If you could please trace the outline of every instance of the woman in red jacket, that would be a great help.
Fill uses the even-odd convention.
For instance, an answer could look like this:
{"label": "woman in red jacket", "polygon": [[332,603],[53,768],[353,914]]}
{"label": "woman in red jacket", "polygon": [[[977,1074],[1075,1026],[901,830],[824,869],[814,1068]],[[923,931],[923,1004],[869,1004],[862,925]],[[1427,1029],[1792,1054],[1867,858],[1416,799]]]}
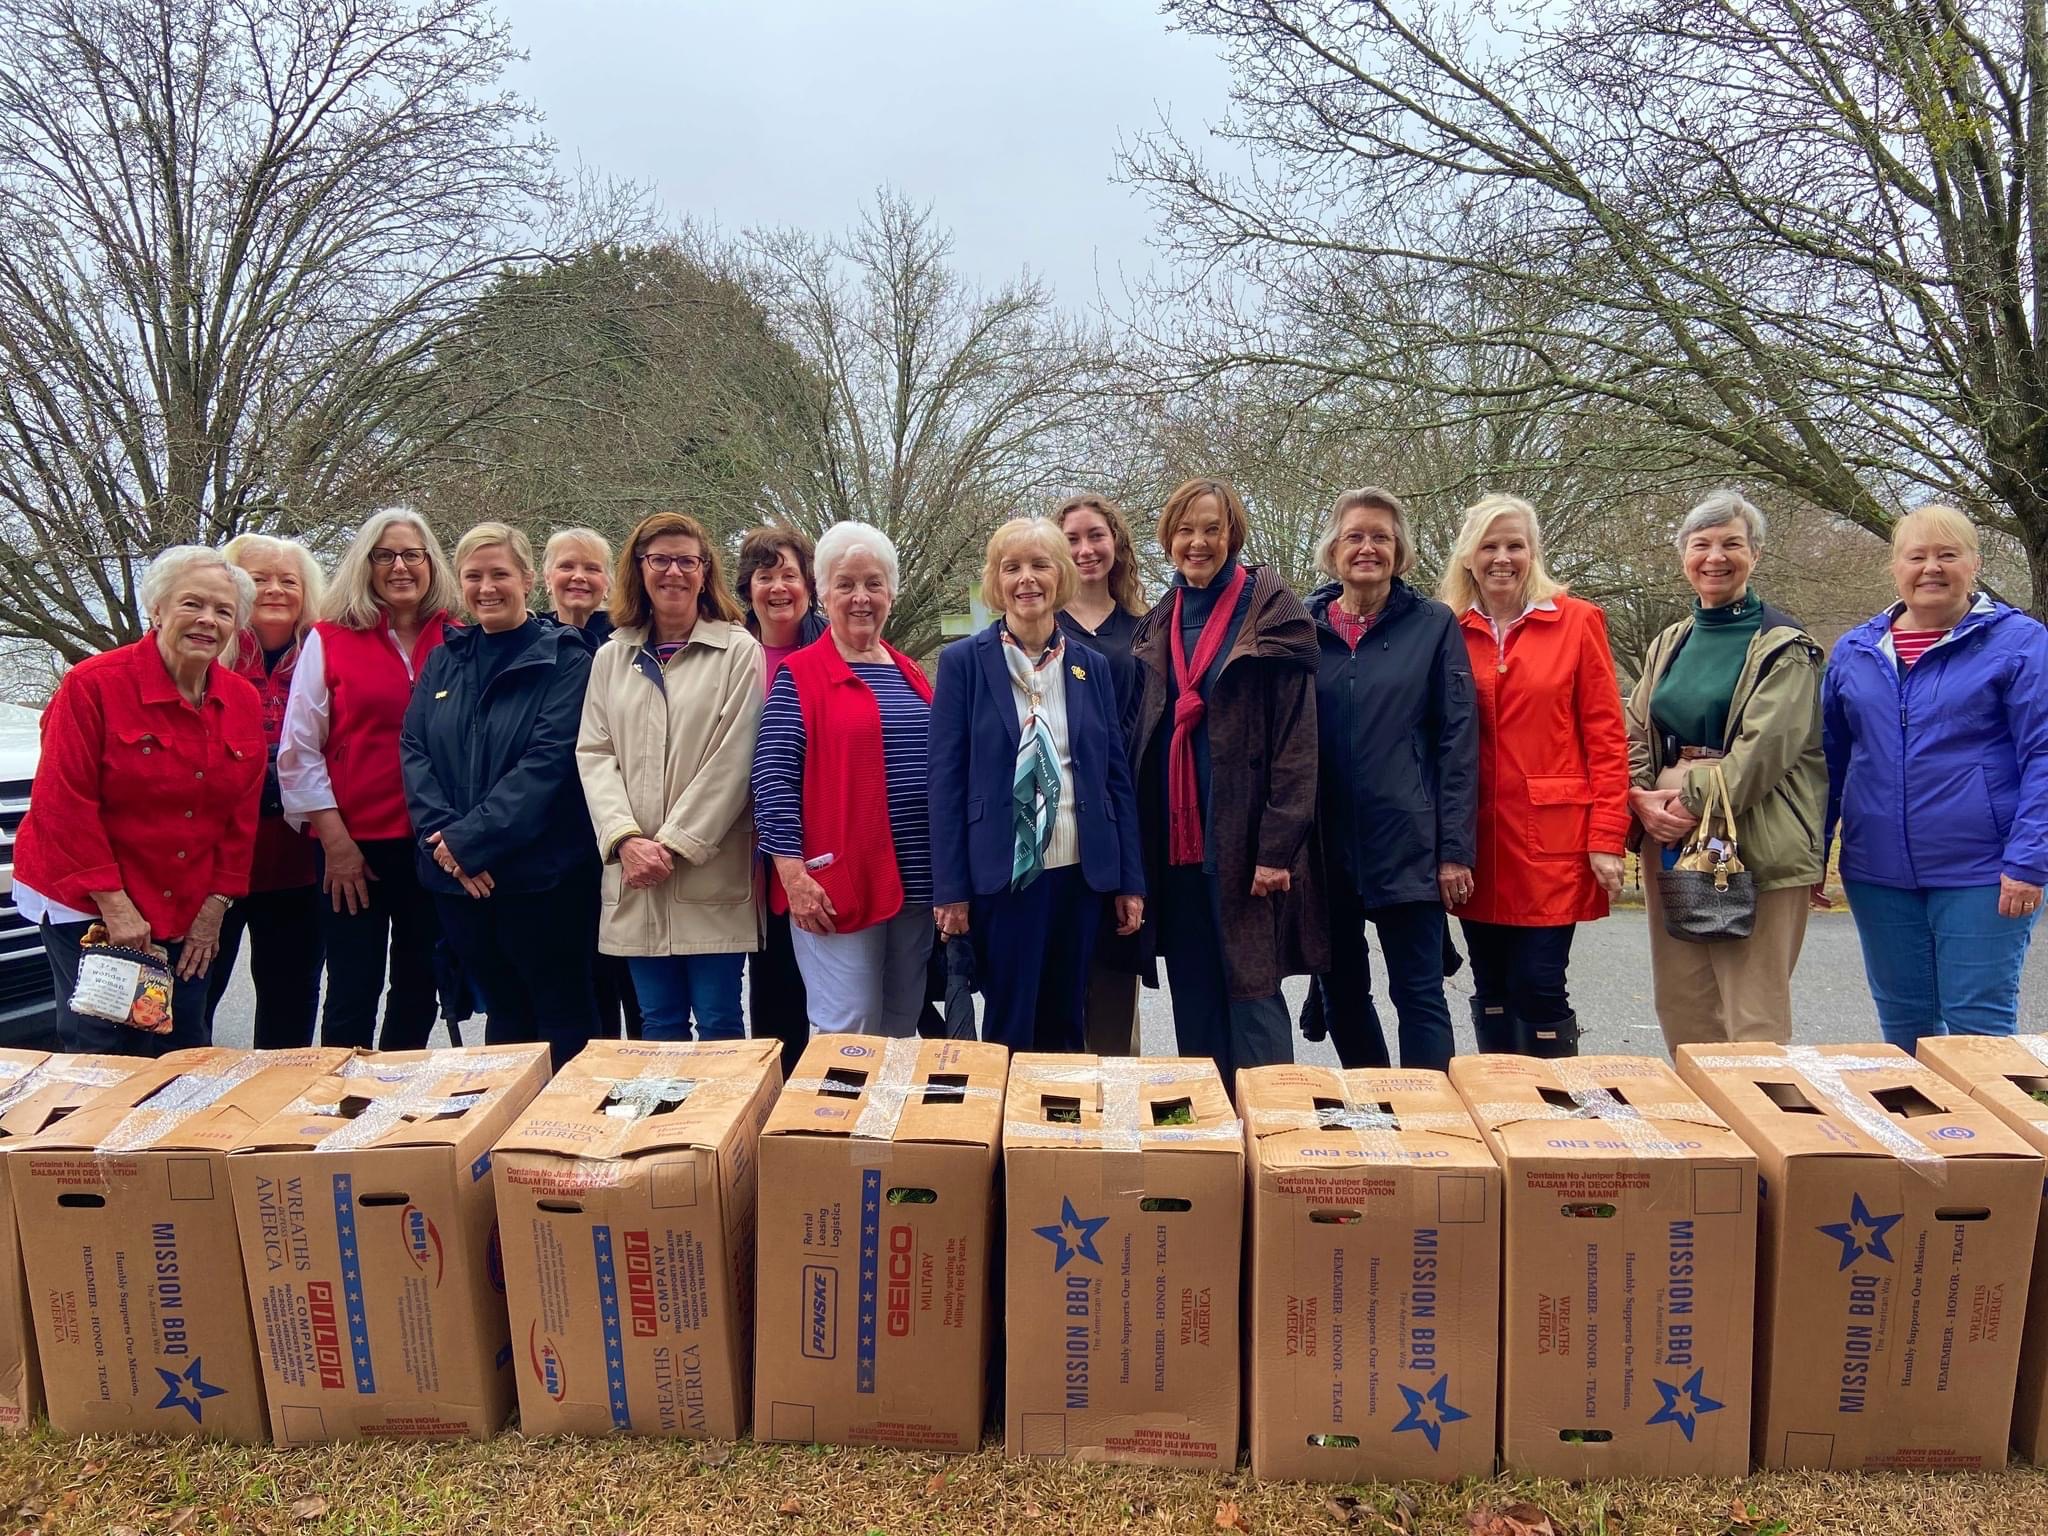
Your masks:
{"label": "woman in red jacket", "polygon": [[245,931],[251,944],[250,972],[255,996],[253,1043],[259,1050],[310,1046],[318,1007],[323,949],[313,840],[284,819],[276,765],[285,711],[301,643],[321,602],[325,580],[309,549],[295,541],[248,533],[229,542],[221,552],[250,576],[256,589],[252,616],[237,641],[232,668],[255,687],[260,702],[267,752],[267,765],[248,896],[229,909],[222,927],[219,956],[211,968],[206,1016],[209,1031],[231,979]]}
{"label": "woman in red jacket", "polygon": [[[217,956],[223,916],[247,892],[266,755],[260,707],[253,687],[218,662],[250,614],[254,592],[249,576],[215,550],[182,545],[161,553],[144,576],[140,594],[151,628],[140,640],[79,663],[66,674],[42,720],[42,753],[14,850],[12,897],[19,913],[39,926],[58,997],[56,1047],[62,1051],[152,1056],[208,1043],[207,975]],[[170,1031],[159,1034],[71,1011],[83,937],[94,922],[103,923],[111,944],[138,949],[154,943],[167,951],[173,976]]]}
{"label": "woman in red jacket", "polygon": [[1601,609],[1569,595],[1546,571],[1536,510],[1520,498],[1492,494],[1467,511],[1438,594],[1459,615],[1477,690],[1481,743],[1477,856],[1472,876],[1449,893],[1467,939],[1474,976],[1473,1019],[1479,1050],[1553,1056],[1576,1055],[1579,1030],[1566,987],[1566,970],[1576,923],[1605,917],[1622,881],[1630,777],[1624,717]]}
{"label": "woman in red jacket", "polygon": [[368,518],[337,565],[321,617],[302,642],[286,712],[278,764],[283,810],[295,825],[310,825],[317,838],[328,983],[322,1023],[323,1045],[371,1047],[389,959],[390,979],[379,1049],[424,1049],[438,1013],[433,952],[440,932],[433,899],[418,877],[400,760],[400,730],[415,682],[431,652],[442,643],[456,593],[447,562],[425,520],[408,508],[391,508]]}

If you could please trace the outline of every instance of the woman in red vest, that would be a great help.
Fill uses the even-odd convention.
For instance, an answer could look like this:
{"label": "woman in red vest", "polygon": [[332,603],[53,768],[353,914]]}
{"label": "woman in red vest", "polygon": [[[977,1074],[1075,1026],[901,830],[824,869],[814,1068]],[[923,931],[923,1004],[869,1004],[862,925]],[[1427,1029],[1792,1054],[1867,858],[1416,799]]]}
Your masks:
{"label": "woman in red vest", "polygon": [[1577,1054],[1578,1028],[1565,985],[1575,924],[1607,916],[1609,899],[1620,891],[1631,773],[1620,695],[1601,609],[1568,594],[1545,570],[1539,524],[1529,502],[1493,494],[1467,512],[1438,593],[1460,620],[1476,686],[1480,726],[1477,856],[1470,879],[1448,892],[1468,942],[1475,990],[1471,1005],[1479,1049],[1558,1057]]}
{"label": "woman in red vest", "polygon": [[418,879],[400,760],[399,733],[415,682],[429,654],[443,641],[456,591],[444,555],[425,521],[408,508],[391,508],[368,518],[337,565],[322,617],[302,643],[285,717],[279,765],[282,806],[294,824],[310,825],[317,837],[328,982],[322,1025],[323,1045],[371,1047],[389,960],[389,984],[379,1049],[424,1049],[438,1013],[433,952],[440,931],[433,901]]}
{"label": "woman in red vest", "polygon": [[814,563],[828,624],[826,635],[788,657],[771,685],[750,775],[761,847],[774,861],[773,906],[791,915],[793,948],[805,983],[809,1020],[820,1031],[910,1036],[923,1007],[933,930],[927,772],[931,685],[917,664],[881,639],[899,583],[898,551],[884,533],[863,523],[841,522],[818,542]]}
{"label": "woman in red vest", "polygon": [[249,624],[239,635],[232,666],[256,688],[261,707],[268,761],[248,896],[234,904],[223,922],[220,952],[211,970],[207,1014],[208,1031],[233,974],[245,930],[251,943],[251,978],[256,998],[253,1043],[259,1049],[303,1047],[312,1043],[318,1007],[323,948],[313,839],[284,819],[276,764],[286,708],[300,648],[324,594],[324,577],[310,551],[296,541],[249,533],[230,541],[221,553],[253,578],[256,600]]}

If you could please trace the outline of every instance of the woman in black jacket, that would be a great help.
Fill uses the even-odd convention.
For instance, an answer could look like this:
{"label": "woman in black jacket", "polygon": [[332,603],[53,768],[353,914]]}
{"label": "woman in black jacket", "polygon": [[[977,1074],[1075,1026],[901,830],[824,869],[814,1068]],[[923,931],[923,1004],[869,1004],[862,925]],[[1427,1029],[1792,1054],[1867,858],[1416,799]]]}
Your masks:
{"label": "woman in black jacket", "polygon": [[1405,508],[1391,492],[1368,486],[1338,496],[1318,549],[1318,566],[1335,580],[1316,590],[1307,604],[1318,636],[1319,828],[1323,844],[1333,965],[1320,981],[1329,1032],[1344,1067],[1389,1066],[1387,1045],[1373,1000],[1364,925],[1370,919],[1378,934],[1399,1021],[1400,1065],[1443,1070],[1453,1054],[1453,1032],[1442,983],[1448,907],[1469,892],[1476,833],[1478,733],[1474,688],[1466,649],[1449,608],[1418,594],[1400,578],[1414,558]]}
{"label": "woman in black jacket", "polygon": [[524,534],[503,524],[485,522],[463,536],[453,559],[464,605],[476,623],[452,633],[425,668],[404,719],[400,754],[423,884],[434,893],[445,931],[488,1012],[487,1041],[491,1044],[546,1041],[557,1069],[587,1044],[597,1026],[590,957],[598,913],[600,872],[574,755],[591,658],[576,630],[536,620],[526,606],[536,578],[531,547]]}

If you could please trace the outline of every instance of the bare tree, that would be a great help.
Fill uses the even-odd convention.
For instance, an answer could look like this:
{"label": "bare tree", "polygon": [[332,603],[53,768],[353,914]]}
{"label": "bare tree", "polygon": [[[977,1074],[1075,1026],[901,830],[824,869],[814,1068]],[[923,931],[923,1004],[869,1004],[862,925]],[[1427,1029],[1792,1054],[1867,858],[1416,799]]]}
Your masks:
{"label": "bare tree", "polygon": [[931,211],[885,190],[855,229],[829,240],[786,229],[753,233],[743,242],[751,288],[816,378],[813,427],[816,447],[807,482],[788,485],[782,509],[815,532],[842,518],[868,521],[888,533],[902,554],[903,582],[890,624],[891,641],[914,655],[936,645],[943,615],[966,607],[987,535],[1000,518],[1033,508],[1063,480],[1059,448],[1097,398],[1096,347],[1088,336],[1056,313],[1048,289],[1026,275],[985,294],[972,288],[951,265],[952,237],[935,224]]}
{"label": "bare tree", "polygon": [[479,0],[0,0],[0,636],[33,637],[73,659],[136,635],[139,566],[168,543],[221,540],[245,529],[323,527],[390,493],[435,434],[411,430],[435,339],[504,262],[533,255],[534,218],[563,200],[531,109],[496,84],[513,53],[505,29]]}
{"label": "bare tree", "polygon": [[[1253,170],[1222,171],[1169,126],[1132,149],[1127,165],[1158,201],[1167,242],[1203,274],[1226,274],[1224,363],[1373,380],[1399,377],[1413,348],[1507,356],[1513,367],[1444,370],[1445,394],[1477,417],[1506,406],[1562,411],[1601,407],[1617,443],[1636,433],[1690,446],[1707,471],[1736,467],[1882,534],[1902,505],[1931,494],[1958,499],[1987,529],[2025,551],[2036,612],[2048,612],[2048,298],[2048,29],[2043,1],[1856,0],[1816,9],[1790,0],[1594,0],[1514,10],[1378,0],[1169,0],[1177,24],[1221,42],[1235,71],[1236,114],[1214,131],[1250,150]],[[1385,298],[1404,289],[1412,326],[1385,326]]]}

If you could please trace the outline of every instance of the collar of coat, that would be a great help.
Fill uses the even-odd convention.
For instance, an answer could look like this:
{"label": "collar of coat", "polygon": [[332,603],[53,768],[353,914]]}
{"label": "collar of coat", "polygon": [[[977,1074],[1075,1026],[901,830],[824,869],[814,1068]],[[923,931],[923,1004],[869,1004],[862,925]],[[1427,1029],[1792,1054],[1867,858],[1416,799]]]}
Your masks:
{"label": "collar of coat", "polygon": [[[499,676],[527,665],[552,665],[558,653],[567,646],[582,647],[582,642],[575,631],[556,623],[534,622],[520,650],[499,669]],[[449,627],[443,645],[459,663],[467,663],[481,648],[484,632],[480,626]]]}
{"label": "collar of coat", "polygon": [[[1421,604],[1424,600],[1408,583],[1397,577],[1392,580],[1388,594],[1373,626],[1378,631]],[[1330,580],[1312,592],[1306,602],[1306,607],[1319,632],[1335,637],[1335,630],[1327,616],[1343,592],[1342,583]]]}
{"label": "collar of coat", "polygon": [[[1246,566],[1252,590],[1245,620],[1219,664],[1217,675],[1248,656],[1314,672],[1319,656],[1315,625],[1299,598],[1272,566]],[[1140,623],[1133,641],[1133,654],[1164,676],[1171,676],[1170,637],[1174,608],[1174,588],[1170,588]]]}
{"label": "collar of coat", "polygon": [[[1903,601],[1895,602],[1843,636],[1843,643],[1878,652],[1890,651],[1889,637],[1894,621],[1906,610]],[[1980,591],[1974,594],[1970,608],[1949,633],[1949,643],[1979,628],[2006,620],[2018,611]]]}

